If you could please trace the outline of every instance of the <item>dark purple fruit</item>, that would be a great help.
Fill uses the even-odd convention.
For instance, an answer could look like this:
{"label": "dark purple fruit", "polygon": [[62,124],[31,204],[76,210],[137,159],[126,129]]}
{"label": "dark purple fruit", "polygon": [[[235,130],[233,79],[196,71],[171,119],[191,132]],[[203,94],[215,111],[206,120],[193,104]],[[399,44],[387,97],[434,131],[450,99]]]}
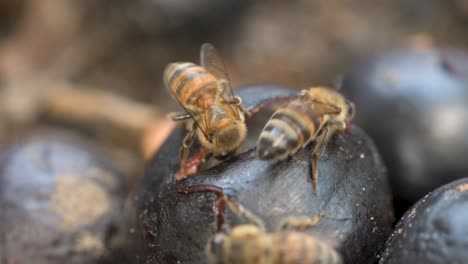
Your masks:
{"label": "dark purple fruit", "polygon": [[[214,195],[208,193],[182,194],[175,192],[179,188],[201,184],[210,184],[222,187],[227,195],[260,216],[265,222],[269,231],[275,231],[280,221],[289,216],[313,216],[322,211],[326,214],[316,226],[305,231],[337,246],[347,263],[372,263],[376,253],[382,246],[391,229],[393,218],[390,192],[386,177],[386,170],[372,141],[361,129],[353,126],[350,131],[333,138],[318,162],[318,195],[313,194],[310,179],[310,148],[300,151],[290,159],[275,164],[257,159],[253,148],[255,140],[271,113],[263,109],[252,117],[248,122],[249,133],[245,151],[239,156],[230,159],[179,182],[175,183],[174,176],[179,167],[179,162],[177,154],[185,132],[182,128],[176,128],[155,157],[149,162],[138,196],[138,213],[142,227],[144,255],[142,260],[146,263],[206,263],[204,248],[208,240],[213,234],[215,226],[212,210]],[[242,89],[239,93],[248,109],[258,102],[267,99],[291,94],[290,90],[278,87],[264,87],[259,86]],[[228,214],[227,223],[240,224],[232,214]]]}
{"label": "dark purple fruit", "polygon": [[354,69],[344,78],[343,91],[356,105],[358,112],[355,122],[366,130],[375,141],[389,170],[389,174],[395,197],[412,203],[430,191],[448,182],[468,174],[468,164],[465,158],[468,154],[468,55],[459,51],[431,49],[419,50],[413,49],[396,51],[381,55]]}
{"label": "dark purple fruit", "polygon": [[100,152],[83,141],[53,132],[52,136],[37,135],[18,143],[2,153],[0,160],[0,262],[5,264],[28,263],[42,264],[67,263],[95,263],[108,257],[114,246],[118,244],[116,237],[121,223],[123,207],[126,194],[125,179]]}
{"label": "dark purple fruit", "polygon": [[468,178],[464,178],[450,183],[439,188],[418,201],[413,207],[409,209],[398,223],[394,232],[389,240],[387,241],[385,250],[382,255],[379,263],[383,264],[400,263],[424,264],[439,263],[466,263],[468,259],[468,253],[467,249],[468,241]]}

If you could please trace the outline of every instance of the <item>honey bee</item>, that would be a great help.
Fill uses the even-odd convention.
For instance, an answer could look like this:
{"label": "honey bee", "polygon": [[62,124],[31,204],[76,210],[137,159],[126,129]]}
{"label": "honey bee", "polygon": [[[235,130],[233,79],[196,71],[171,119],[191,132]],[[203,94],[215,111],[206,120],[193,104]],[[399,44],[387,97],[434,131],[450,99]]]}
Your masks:
{"label": "honey bee", "polygon": [[[180,152],[180,170],[176,175],[177,180],[183,179],[190,174],[195,173],[197,168],[204,160],[206,152],[210,152],[216,157],[223,157],[232,153],[242,144],[246,136],[247,130],[244,120],[247,112],[243,105],[240,97],[234,96],[225,67],[216,50],[211,44],[206,43],[201,46],[200,59],[200,66],[189,62],[170,63],[166,67],[164,73],[164,81],[167,88],[183,108],[185,112],[181,114],[176,114],[171,117],[175,121],[185,121],[190,130],[185,137]],[[199,140],[202,146],[206,151],[201,154],[201,158],[186,164],[189,150],[196,136]],[[195,167],[195,172],[189,170]]]}
{"label": "honey bee", "polygon": [[267,160],[283,160],[296,153],[298,150],[307,146],[311,143],[313,144],[311,163],[311,176],[314,194],[317,194],[317,183],[318,173],[316,164],[317,160],[317,156],[321,150],[327,143],[331,136],[346,129],[348,124],[354,116],[355,112],[353,103],[349,101],[337,91],[333,89],[325,87],[314,87],[307,90],[301,91],[299,95],[285,106],[279,109],[274,113],[265,126],[260,135],[257,142],[257,155],[260,159]]}
{"label": "honey bee", "polygon": [[[313,237],[302,232],[289,230],[289,228],[303,229],[313,226],[318,223],[320,219],[324,215],[322,211],[317,215],[311,218],[288,218],[281,224],[280,231],[271,233],[266,232],[264,224],[262,220],[254,214],[242,206],[227,198],[224,194],[222,188],[211,185],[198,185],[187,187],[179,191],[180,193],[211,192],[217,195],[213,209],[215,216],[216,228],[216,232],[208,242],[206,248],[206,253],[210,264],[292,264],[296,263],[305,264],[339,264],[343,263],[341,256],[334,248],[323,242]],[[225,223],[224,216],[224,212],[225,204],[235,214],[249,222],[248,224],[241,224],[231,229],[229,225]]]}

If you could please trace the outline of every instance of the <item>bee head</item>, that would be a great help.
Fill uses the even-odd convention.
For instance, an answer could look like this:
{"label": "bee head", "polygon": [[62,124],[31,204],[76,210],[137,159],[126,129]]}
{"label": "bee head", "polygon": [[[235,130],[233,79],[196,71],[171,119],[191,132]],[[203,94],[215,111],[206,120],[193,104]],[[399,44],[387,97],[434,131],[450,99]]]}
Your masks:
{"label": "bee head", "polygon": [[239,147],[245,139],[247,130],[245,123],[237,120],[235,120],[230,124],[224,127],[217,130],[212,139],[213,152],[218,153],[222,153],[229,152],[233,151]]}

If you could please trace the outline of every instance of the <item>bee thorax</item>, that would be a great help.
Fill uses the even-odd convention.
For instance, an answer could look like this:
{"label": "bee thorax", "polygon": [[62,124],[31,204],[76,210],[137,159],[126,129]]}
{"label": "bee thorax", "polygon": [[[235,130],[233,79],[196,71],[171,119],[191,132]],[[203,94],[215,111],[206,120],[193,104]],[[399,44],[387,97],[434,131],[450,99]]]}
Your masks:
{"label": "bee thorax", "polygon": [[235,122],[221,129],[220,128],[217,132],[213,137],[211,142],[201,135],[200,131],[199,136],[201,142],[203,146],[210,150],[213,154],[217,155],[221,155],[224,153],[231,153],[237,149],[242,143],[246,137],[247,129],[243,122]]}

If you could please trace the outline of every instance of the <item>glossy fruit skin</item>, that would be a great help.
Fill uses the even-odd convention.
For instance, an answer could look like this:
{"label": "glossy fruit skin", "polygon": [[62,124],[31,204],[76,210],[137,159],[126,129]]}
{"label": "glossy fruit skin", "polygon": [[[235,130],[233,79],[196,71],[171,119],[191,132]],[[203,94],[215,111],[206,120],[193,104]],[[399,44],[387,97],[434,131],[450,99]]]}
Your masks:
{"label": "glossy fruit skin", "polygon": [[[248,136],[247,145],[239,156],[228,160],[177,183],[173,179],[178,167],[177,152],[184,134],[183,128],[176,128],[157,154],[147,165],[146,172],[136,199],[143,240],[141,246],[145,249],[142,260],[148,263],[206,263],[204,248],[214,229],[212,209],[213,196],[209,194],[184,195],[176,193],[176,189],[191,185],[202,184],[212,184],[222,187],[231,198],[258,214],[265,221],[268,231],[276,230],[282,218],[289,216],[313,216],[323,209],[325,216],[317,225],[306,232],[335,245],[343,255],[346,263],[372,263],[376,253],[382,246],[391,229],[393,214],[390,191],[386,176],[386,170],[372,141],[361,129],[353,126],[350,131],[334,138],[318,162],[318,196],[313,195],[309,169],[310,147],[300,151],[290,159],[276,163],[260,160],[255,157],[255,143],[259,133],[271,113],[267,114],[260,111],[247,121],[249,130],[254,134]],[[263,100],[295,93],[282,87],[253,86],[238,91],[245,105],[249,110]],[[228,221],[233,224],[239,223],[228,213]],[[260,121],[255,117],[265,115],[264,119]]]}
{"label": "glossy fruit skin", "polygon": [[390,239],[387,241],[386,246],[379,263],[381,264],[404,263],[466,263],[468,256],[468,252],[466,248],[468,241],[468,178],[463,178],[445,185],[426,195],[407,211],[397,225]]}
{"label": "glossy fruit skin", "polygon": [[99,263],[108,258],[120,229],[125,199],[127,192],[125,178],[99,150],[82,138],[55,130],[46,130],[20,141],[0,154],[0,235],[0,263],[35,263],[39,264],[72,263]]}
{"label": "glossy fruit skin", "polygon": [[459,51],[434,49],[417,49],[399,50],[380,55],[352,69],[344,78],[342,91],[350,100],[354,101],[359,112],[355,120],[356,124],[364,128],[375,141],[389,170],[389,176],[395,197],[411,204],[430,191],[457,178],[464,177],[468,172],[468,165],[465,158],[468,154],[468,74],[468,55]]}

